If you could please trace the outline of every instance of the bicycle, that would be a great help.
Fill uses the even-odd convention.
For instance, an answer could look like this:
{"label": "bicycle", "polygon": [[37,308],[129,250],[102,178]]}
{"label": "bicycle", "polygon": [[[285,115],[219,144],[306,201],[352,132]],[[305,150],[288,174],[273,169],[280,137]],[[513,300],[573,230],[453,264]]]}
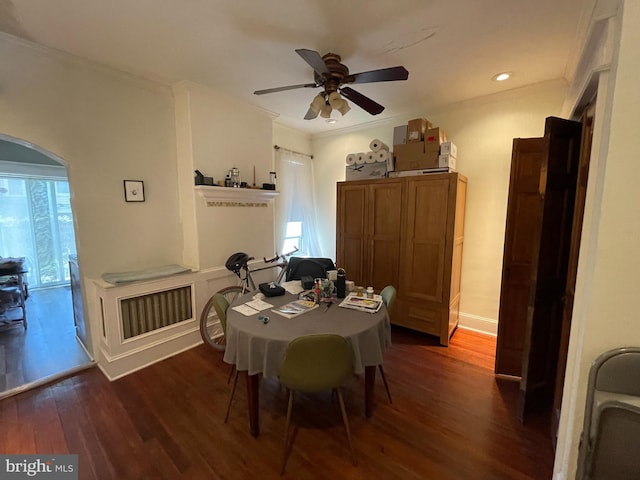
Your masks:
{"label": "bicycle", "polygon": [[[228,286],[215,293],[222,294],[230,304],[238,298],[248,292],[258,290],[251,274],[279,267],[280,271],[275,282],[280,283],[288,272],[288,257],[297,252],[299,248],[295,248],[291,252],[281,255],[277,253],[274,257],[269,259],[263,257],[264,266],[251,269],[248,264],[254,258],[243,252],[237,252],[230,256],[225,263],[225,267],[237,275],[239,279],[238,285]],[[212,325],[209,324],[210,317],[215,316],[214,300],[213,295],[205,305],[200,316],[200,333],[203,341],[215,349],[223,351],[226,345],[225,326],[217,322]]]}

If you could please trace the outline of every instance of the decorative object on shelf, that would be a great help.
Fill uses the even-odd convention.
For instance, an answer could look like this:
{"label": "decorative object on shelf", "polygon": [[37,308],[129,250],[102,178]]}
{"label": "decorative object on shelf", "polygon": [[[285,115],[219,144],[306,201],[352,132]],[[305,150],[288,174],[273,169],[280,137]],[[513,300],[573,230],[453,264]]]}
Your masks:
{"label": "decorative object on shelf", "polygon": [[123,180],[124,184],[125,202],[145,202],[144,186],[144,182],[140,180]]}
{"label": "decorative object on shelf", "polygon": [[194,183],[196,185],[208,185],[213,186],[214,182],[213,177],[209,177],[204,175],[203,173],[198,170],[195,170]]}
{"label": "decorative object on shelf", "polygon": [[235,188],[240,188],[241,184],[241,179],[240,175],[239,170],[238,168],[234,166],[231,170],[230,172],[230,176],[231,186]]}

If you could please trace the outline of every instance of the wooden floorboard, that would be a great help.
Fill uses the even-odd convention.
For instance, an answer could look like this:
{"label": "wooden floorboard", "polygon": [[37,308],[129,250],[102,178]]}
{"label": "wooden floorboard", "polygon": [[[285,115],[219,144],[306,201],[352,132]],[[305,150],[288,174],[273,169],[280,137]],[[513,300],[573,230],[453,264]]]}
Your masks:
{"label": "wooden floorboard", "polygon": [[338,406],[329,393],[296,396],[292,418],[294,441],[284,477],[279,475],[287,395],[274,379],[261,379],[261,434],[257,439],[249,434],[245,384],[241,376],[228,424],[223,422],[230,387],[226,382],[229,367],[221,361],[221,354],[202,345],[110,383],[98,369],[87,370],[54,384],[0,400],[0,453],[75,453],[79,455],[79,479],[245,479],[262,478],[319,479],[551,479],[553,457],[547,416],[536,417],[523,426],[514,418],[518,384],[496,380],[492,372],[496,338],[462,330],[456,332],[449,347],[440,347],[434,338],[394,326],[392,334],[393,344],[385,354],[385,371],[393,397],[393,405],[388,403],[381,380],[377,379],[374,417],[364,418],[364,378],[355,376],[345,385],[344,394],[358,465],[352,465]]}
{"label": "wooden floorboard", "polygon": [[61,286],[42,289],[31,289],[26,302],[26,309],[29,327],[25,330],[21,322],[15,324],[7,325],[0,321],[0,394],[8,394],[13,390],[55,375],[62,374],[66,371],[93,364],[76,338],[70,286]]}

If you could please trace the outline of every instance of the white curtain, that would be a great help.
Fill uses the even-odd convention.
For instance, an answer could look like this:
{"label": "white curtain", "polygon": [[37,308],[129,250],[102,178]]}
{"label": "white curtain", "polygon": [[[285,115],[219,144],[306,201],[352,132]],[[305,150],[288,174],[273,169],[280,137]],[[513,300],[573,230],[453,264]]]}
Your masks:
{"label": "white curtain", "polygon": [[295,255],[321,257],[317,228],[313,173],[313,161],[309,156],[295,153],[281,148],[276,151],[276,160],[277,190],[281,191],[276,201],[276,244],[279,252],[288,253],[295,244],[300,251]]}

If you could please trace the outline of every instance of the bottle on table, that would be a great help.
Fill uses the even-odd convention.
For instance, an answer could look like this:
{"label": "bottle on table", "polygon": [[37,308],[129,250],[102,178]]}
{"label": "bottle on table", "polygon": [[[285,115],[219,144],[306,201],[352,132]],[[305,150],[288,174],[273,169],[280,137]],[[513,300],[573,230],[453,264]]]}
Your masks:
{"label": "bottle on table", "polygon": [[345,298],[346,294],[346,274],[343,268],[338,269],[336,285],[337,294],[337,298]]}
{"label": "bottle on table", "polygon": [[314,296],[314,300],[317,305],[320,301],[320,279],[316,277],[315,281]]}

